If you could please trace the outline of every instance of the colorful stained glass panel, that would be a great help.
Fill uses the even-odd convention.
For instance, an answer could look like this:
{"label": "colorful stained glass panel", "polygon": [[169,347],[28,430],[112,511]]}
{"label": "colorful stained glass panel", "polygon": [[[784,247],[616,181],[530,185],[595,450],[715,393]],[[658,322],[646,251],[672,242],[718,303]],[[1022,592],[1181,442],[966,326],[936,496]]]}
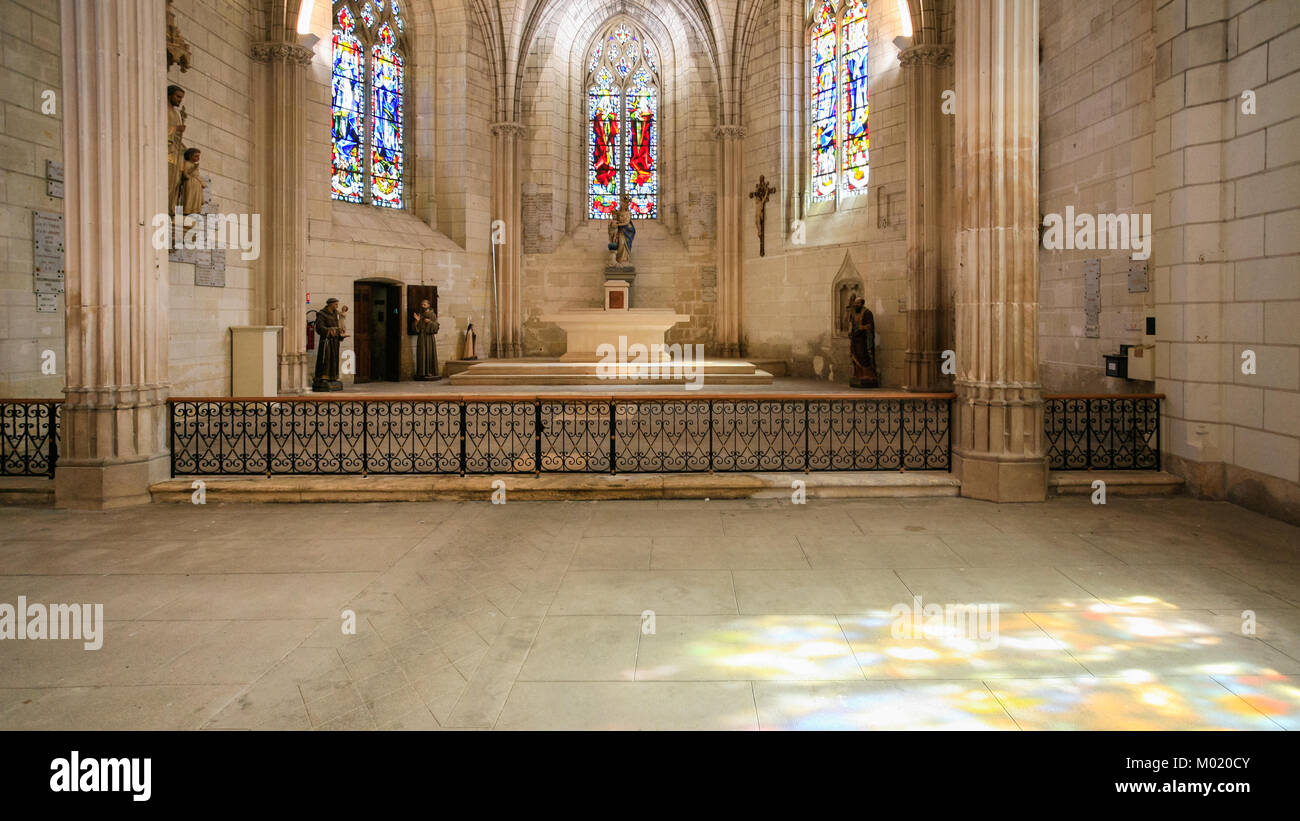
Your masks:
{"label": "colorful stained glass panel", "polygon": [[842,190],[845,195],[853,196],[866,191],[869,167],[867,10],[864,0],[849,0],[844,12],[843,23],[844,41],[843,45],[842,122],[841,150]]}

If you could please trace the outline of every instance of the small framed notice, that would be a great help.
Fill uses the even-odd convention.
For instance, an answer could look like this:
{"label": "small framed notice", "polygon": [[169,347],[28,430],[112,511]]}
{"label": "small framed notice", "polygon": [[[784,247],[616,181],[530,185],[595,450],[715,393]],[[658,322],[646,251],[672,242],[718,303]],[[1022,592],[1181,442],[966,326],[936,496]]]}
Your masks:
{"label": "small framed notice", "polygon": [[36,296],[36,312],[57,312],[58,308],[58,295],[54,293],[38,293]]}

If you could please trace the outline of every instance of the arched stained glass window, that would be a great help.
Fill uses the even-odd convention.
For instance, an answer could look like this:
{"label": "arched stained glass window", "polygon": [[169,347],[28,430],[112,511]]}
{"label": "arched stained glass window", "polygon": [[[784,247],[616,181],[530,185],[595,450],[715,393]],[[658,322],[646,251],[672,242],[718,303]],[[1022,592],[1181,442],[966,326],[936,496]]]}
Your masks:
{"label": "arched stained glass window", "polygon": [[629,196],[632,218],[654,218],[658,216],[659,194],[659,101],[658,52],[647,36],[629,20],[614,21],[594,43],[589,53],[586,82],[588,214],[591,218],[605,218],[617,210],[622,196]]}
{"label": "arched stained glass window", "polygon": [[869,171],[867,6],[865,0],[811,0],[808,10],[810,181],[812,203],[834,202],[837,197],[851,197],[866,191]]}
{"label": "arched stained glass window", "polygon": [[332,103],[333,129],[331,195],[334,199],[400,209],[404,207],[403,174],[405,166],[404,113],[405,70],[405,26],[398,0],[334,0]]}

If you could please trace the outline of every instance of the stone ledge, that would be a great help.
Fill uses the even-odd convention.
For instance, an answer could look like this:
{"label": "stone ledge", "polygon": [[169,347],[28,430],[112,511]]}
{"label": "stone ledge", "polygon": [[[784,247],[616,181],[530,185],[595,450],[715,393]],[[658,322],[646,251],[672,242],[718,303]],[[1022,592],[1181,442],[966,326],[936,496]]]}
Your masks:
{"label": "stone ledge", "polygon": [[1162,471],[1099,471],[1049,471],[1048,488],[1049,495],[1091,495],[1092,483],[1099,479],[1105,482],[1107,495],[1132,496],[1172,495],[1184,492],[1184,479]]}
{"label": "stone ledge", "polygon": [[808,498],[846,498],[958,496],[961,485],[949,472],[900,472],[671,474],[582,474],[434,476],[367,476],[192,477],[172,479],[150,486],[154,502],[190,503],[195,479],[203,479],[208,502],[370,502],[457,500],[490,500],[495,480],[504,481],[509,498],[520,500],[679,499],[789,498],[794,480],[804,481]]}
{"label": "stone ledge", "polygon": [[54,480],[42,477],[0,477],[0,506],[48,506],[54,503]]}

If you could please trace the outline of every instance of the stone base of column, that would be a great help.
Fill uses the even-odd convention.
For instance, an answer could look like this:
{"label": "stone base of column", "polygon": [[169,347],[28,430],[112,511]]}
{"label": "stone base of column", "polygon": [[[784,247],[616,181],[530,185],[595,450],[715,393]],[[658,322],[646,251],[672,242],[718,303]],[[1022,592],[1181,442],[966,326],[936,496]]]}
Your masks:
{"label": "stone base of column", "polygon": [[491,354],[492,358],[501,359],[523,358],[522,345],[519,343],[494,343],[491,348]]}
{"label": "stone base of column", "polygon": [[1012,461],[986,456],[964,454],[953,452],[953,468],[961,483],[961,496],[995,502],[1040,502],[1046,500],[1048,472],[1046,459]]}
{"label": "stone base of column", "polygon": [[298,395],[308,391],[308,358],[305,352],[289,354],[280,354],[278,358],[279,376],[279,394],[284,395]]}
{"label": "stone base of column", "polygon": [[938,351],[907,351],[905,355],[906,375],[905,390],[911,392],[936,392],[948,390],[941,371],[940,355]]}
{"label": "stone base of column", "polygon": [[105,464],[69,464],[61,460],[58,464],[54,481],[55,504],[57,508],[90,510],[109,510],[151,503],[149,488],[154,483],[167,480],[170,476],[170,458],[166,453],[146,460]]}

